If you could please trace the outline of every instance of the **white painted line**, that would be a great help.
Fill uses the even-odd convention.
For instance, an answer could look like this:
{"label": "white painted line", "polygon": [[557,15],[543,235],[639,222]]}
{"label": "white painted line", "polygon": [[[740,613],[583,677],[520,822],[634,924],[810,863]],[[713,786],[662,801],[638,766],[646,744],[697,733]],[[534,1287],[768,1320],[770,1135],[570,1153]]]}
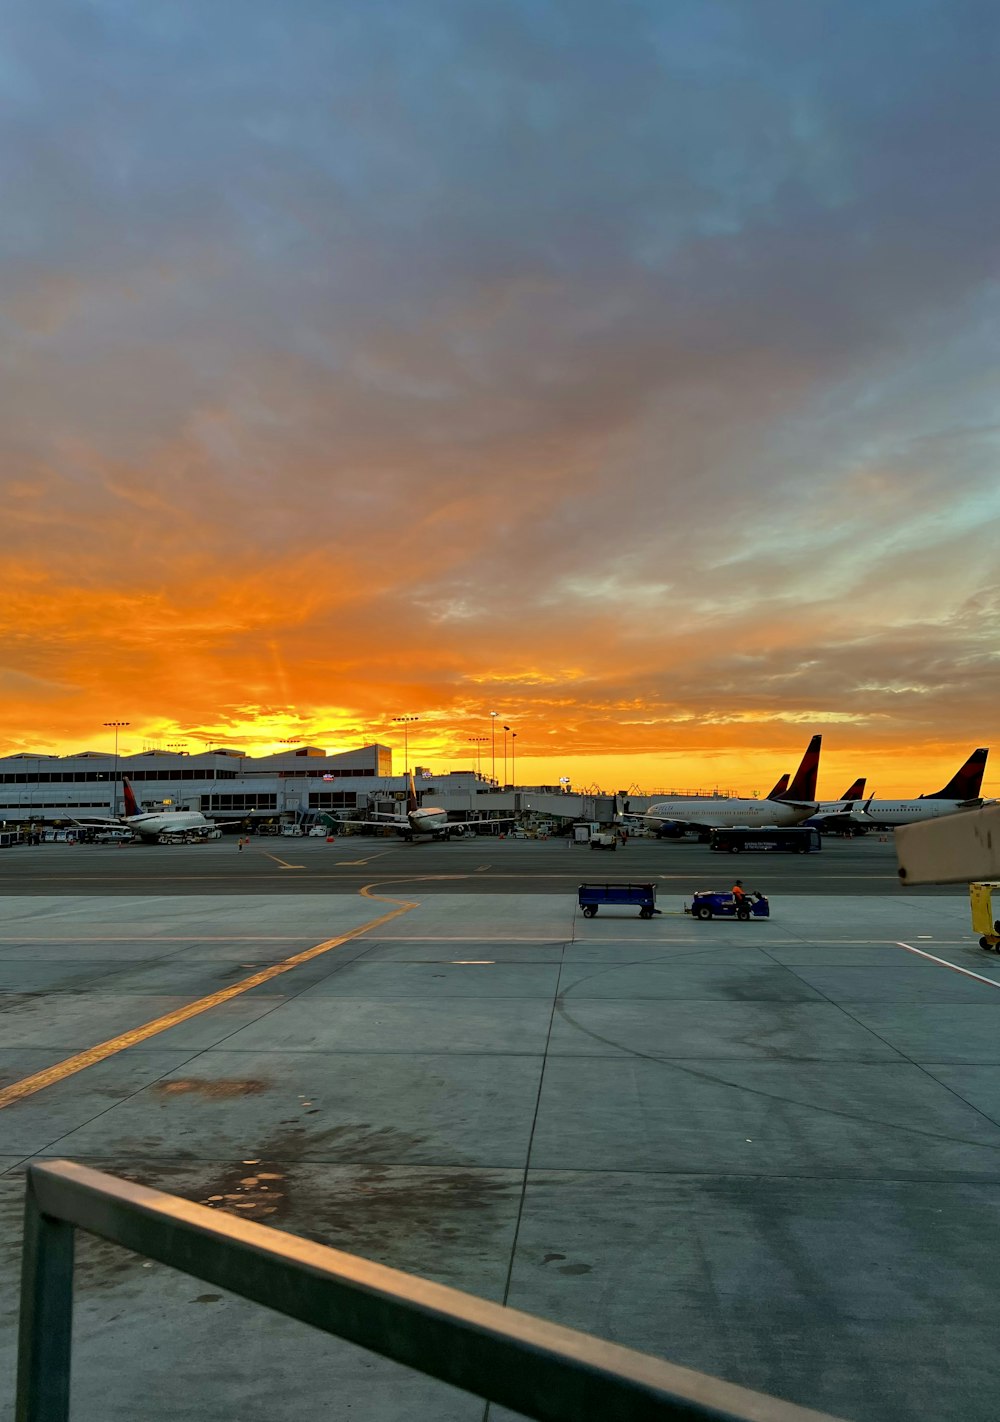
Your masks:
{"label": "white painted line", "polygon": [[912,945],[896,940],[895,945],[963,975],[995,988],[1000,988],[1000,982],[971,971],[929,953]]}

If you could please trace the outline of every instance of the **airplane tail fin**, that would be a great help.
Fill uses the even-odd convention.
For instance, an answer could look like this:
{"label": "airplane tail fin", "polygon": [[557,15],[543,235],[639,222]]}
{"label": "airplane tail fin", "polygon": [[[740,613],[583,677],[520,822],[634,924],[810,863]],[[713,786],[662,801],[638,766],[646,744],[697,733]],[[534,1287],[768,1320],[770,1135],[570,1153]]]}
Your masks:
{"label": "airplane tail fin", "polygon": [[406,807],[408,813],[419,809],[414,780],[412,772],[409,772],[407,778],[407,800]]}
{"label": "airplane tail fin", "polygon": [[841,800],[847,802],[859,801],[863,796],[866,783],[866,777],[861,777],[856,780],[842,796]]}
{"label": "airplane tail fin", "polygon": [[988,754],[988,748],[976,748],[951,780],[941,789],[918,798],[966,800],[976,800],[980,795]]}
{"label": "airplane tail fin", "polygon": [[128,777],[123,777],[122,780],[124,804],[126,817],[134,816],[142,813],[142,808],[135,795]]}
{"label": "airplane tail fin", "polygon": [[783,799],[788,801],[815,802],[822,736],[818,734],[812,737],[800,764]]}
{"label": "airplane tail fin", "polygon": [[784,795],[787,790],[789,782],[789,775],[784,773],[769,792],[765,798],[768,800],[775,800]]}

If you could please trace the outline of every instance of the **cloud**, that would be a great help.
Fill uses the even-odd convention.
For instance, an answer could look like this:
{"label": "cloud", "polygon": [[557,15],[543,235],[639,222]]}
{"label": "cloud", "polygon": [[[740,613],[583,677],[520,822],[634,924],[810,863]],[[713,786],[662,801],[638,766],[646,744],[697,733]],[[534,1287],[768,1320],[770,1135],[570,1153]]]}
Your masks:
{"label": "cloud", "polygon": [[[696,756],[724,744],[749,755],[813,715],[845,744],[887,748],[981,741],[991,720],[996,625],[995,241],[998,214],[987,6],[935,3],[703,4],[420,0],[416,5],[250,4],[141,10],[98,0],[87,5],[15,6],[7,34],[0,241],[0,474],[4,495],[5,658],[14,673],[61,689],[29,710],[54,739],[71,742],[125,699],[134,721],[272,732],[275,716],[318,727],[378,727],[400,706],[460,721],[502,696],[538,745],[650,757],[669,740]],[[20,745],[29,709],[15,699],[0,731]]]}

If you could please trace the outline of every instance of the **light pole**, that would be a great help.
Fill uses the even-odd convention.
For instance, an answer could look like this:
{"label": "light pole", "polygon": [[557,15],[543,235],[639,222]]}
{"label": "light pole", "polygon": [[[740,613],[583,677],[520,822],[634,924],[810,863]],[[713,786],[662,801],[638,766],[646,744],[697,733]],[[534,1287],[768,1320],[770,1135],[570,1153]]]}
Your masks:
{"label": "light pole", "polygon": [[499,714],[497,711],[490,711],[491,723],[491,777],[495,785],[496,780],[495,771],[495,732],[496,720]]}
{"label": "light pole", "polygon": [[512,731],[511,734],[511,776],[512,788],[516,789],[515,751],[514,743],[517,737],[517,733]]}
{"label": "light pole", "polygon": [[510,730],[510,726],[503,724],[504,738],[503,746],[504,764],[504,789],[507,785],[507,734]]}
{"label": "light pole", "polygon": [[106,728],[114,728],[115,735],[114,768],[111,795],[111,815],[115,818],[117,811],[118,752],[118,738],[119,728],[129,726],[131,722],[115,720],[103,723]]}
{"label": "light pole", "polygon": [[409,774],[408,757],[408,724],[419,721],[419,717],[415,715],[395,716],[392,721],[403,724],[404,736],[404,774]]}
{"label": "light pole", "polygon": [[477,744],[477,777],[481,779],[481,759],[480,746],[486,742],[488,738],[484,736],[475,736],[466,738],[468,742]]}

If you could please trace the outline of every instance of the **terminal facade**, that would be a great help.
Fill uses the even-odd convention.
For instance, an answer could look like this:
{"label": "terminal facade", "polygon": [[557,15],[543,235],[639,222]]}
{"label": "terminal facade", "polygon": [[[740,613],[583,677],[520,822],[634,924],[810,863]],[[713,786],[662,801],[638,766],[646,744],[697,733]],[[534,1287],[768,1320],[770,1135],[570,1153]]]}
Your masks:
{"label": "terminal facade", "polygon": [[[0,820],[10,824],[54,825],[81,816],[123,816],[122,777],[127,777],[146,811],[197,810],[220,825],[254,827],[314,823],[322,812],[346,819],[370,811],[393,812],[407,796],[407,776],[393,773],[392,748],[376,743],[333,755],[310,745],[263,757],[251,757],[239,749],[215,748],[196,755],[156,749],[117,757],[110,752],[86,751],[67,756],[25,753],[0,758]],[[414,775],[418,798],[445,808],[456,823],[505,815],[605,820],[613,818],[613,797],[566,794],[560,786],[526,789],[504,788],[474,770],[434,775],[418,767]]]}

